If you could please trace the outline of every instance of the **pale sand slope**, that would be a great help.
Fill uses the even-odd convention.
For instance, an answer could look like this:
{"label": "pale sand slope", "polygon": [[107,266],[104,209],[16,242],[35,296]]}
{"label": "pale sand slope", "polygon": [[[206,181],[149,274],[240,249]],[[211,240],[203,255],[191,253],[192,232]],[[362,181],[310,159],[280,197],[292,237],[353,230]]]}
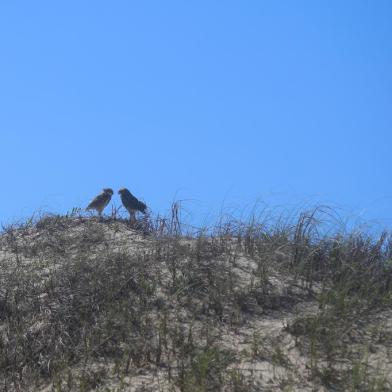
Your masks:
{"label": "pale sand slope", "polygon": [[[284,244],[266,244],[265,248],[251,251],[236,238],[165,238],[144,234],[122,221],[99,221],[95,219],[60,219],[42,223],[38,228],[33,226],[4,233],[0,239],[1,284],[0,319],[1,347],[3,357],[16,358],[14,363],[3,360],[0,368],[5,390],[46,391],[75,390],[120,391],[253,391],[392,390],[392,311],[386,307],[351,314],[347,309],[337,319],[335,329],[333,318],[337,314],[320,305],[319,297],[326,291],[322,283],[314,280],[312,287],[289,269],[292,249]],[[117,312],[109,312],[121,303],[125,304]],[[113,294],[110,301],[99,298]],[[97,288],[86,288],[93,281]],[[77,317],[73,325],[67,318]],[[119,282],[118,291],[115,282],[117,273]],[[20,320],[15,324],[14,318],[17,313]]]}

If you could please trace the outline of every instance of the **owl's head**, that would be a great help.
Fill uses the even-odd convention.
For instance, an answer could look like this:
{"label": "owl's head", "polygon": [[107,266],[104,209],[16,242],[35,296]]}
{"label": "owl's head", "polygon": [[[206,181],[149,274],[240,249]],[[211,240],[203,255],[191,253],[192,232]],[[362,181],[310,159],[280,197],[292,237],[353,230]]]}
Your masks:
{"label": "owl's head", "polygon": [[122,188],[118,190],[118,194],[122,195],[125,194],[129,193],[129,190],[125,188]]}

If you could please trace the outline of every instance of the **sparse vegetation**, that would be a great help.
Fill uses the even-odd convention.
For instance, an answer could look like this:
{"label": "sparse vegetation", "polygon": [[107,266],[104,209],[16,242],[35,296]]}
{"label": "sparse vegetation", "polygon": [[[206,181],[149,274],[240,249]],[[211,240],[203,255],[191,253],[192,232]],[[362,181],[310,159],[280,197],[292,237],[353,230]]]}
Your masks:
{"label": "sparse vegetation", "polygon": [[392,239],[388,232],[377,237],[359,232],[348,233],[325,230],[324,219],[330,219],[331,212],[320,207],[291,219],[249,219],[247,223],[223,217],[215,227],[202,230],[184,228],[180,218],[179,203],[174,203],[170,217],[148,217],[135,224],[122,219],[115,210],[111,217],[102,220],[84,216],[76,210],[66,216],[46,215],[21,224],[3,228],[0,239],[0,389],[6,391],[179,391],[183,392],[220,391],[391,391],[392,387]]}

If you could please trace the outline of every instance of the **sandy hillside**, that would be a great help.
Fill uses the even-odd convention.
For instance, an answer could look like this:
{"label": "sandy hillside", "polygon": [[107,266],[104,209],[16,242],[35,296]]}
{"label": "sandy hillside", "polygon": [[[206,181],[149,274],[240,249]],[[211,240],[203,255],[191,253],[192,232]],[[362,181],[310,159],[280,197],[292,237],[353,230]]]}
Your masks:
{"label": "sandy hillside", "polygon": [[335,391],[392,391],[392,292],[391,241],[387,234],[378,240],[356,235],[321,237],[312,228],[313,222],[303,216],[295,227],[267,229],[256,224],[223,226],[207,234],[185,236],[161,226],[142,224],[135,226],[124,220],[50,216],[37,221],[4,229],[0,238],[0,381],[0,390],[9,391]]}

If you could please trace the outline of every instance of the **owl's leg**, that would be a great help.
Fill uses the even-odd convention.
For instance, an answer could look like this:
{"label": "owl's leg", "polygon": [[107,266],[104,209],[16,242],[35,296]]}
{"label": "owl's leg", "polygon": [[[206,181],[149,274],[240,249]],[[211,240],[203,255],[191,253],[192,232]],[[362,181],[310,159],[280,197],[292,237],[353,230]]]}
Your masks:
{"label": "owl's leg", "polygon": [[99,220],[102,220],[103,219],[102,215],[103,209],[99,209],[98,212]]}

